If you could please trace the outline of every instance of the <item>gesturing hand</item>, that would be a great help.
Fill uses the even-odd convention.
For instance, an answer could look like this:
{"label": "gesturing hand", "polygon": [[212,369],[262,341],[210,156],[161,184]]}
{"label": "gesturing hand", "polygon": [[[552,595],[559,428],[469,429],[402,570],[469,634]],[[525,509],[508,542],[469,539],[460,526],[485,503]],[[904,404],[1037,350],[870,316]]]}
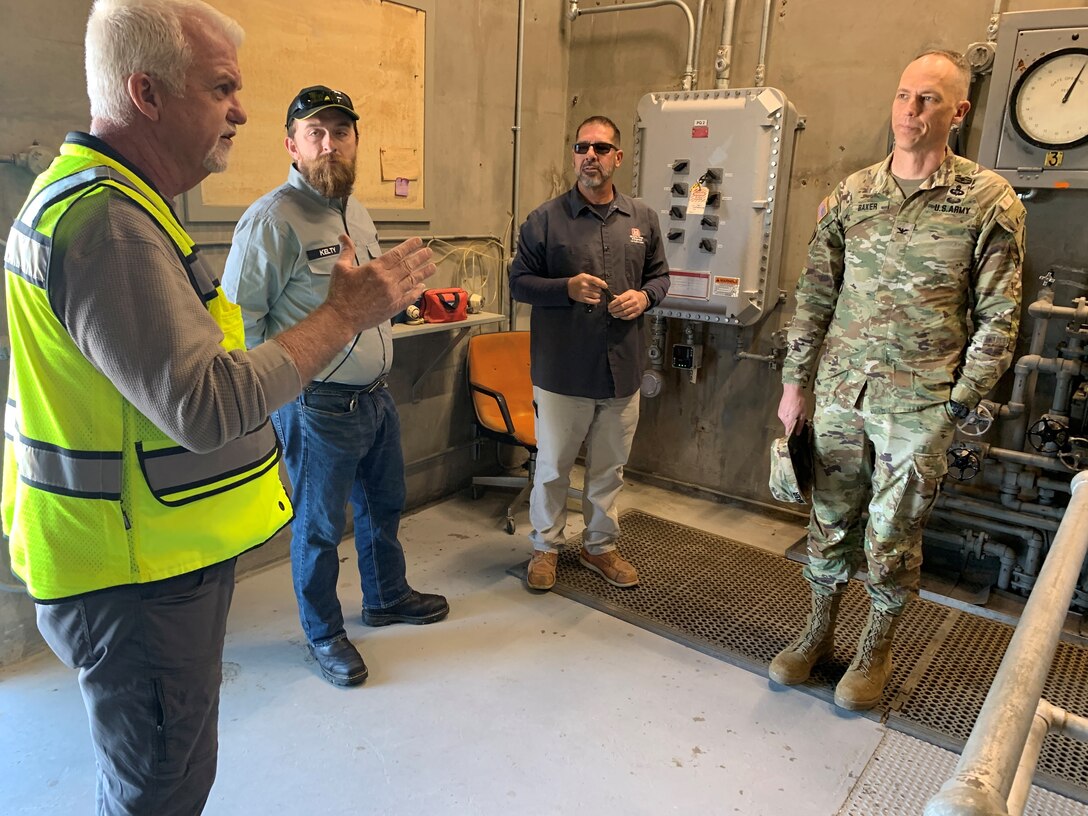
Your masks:
{"label": "gesturing hand", "polygon": [[377,258],[360,265],[355,265],[355,246],[349,235],[340,235],[340,252],[333,268],[326,303],[357,333],[374,327],[388,320],[420,297],[424,288],[423,282],[435,273],[436,267],[430,260],[433,254],[418,237],[410,238]]}

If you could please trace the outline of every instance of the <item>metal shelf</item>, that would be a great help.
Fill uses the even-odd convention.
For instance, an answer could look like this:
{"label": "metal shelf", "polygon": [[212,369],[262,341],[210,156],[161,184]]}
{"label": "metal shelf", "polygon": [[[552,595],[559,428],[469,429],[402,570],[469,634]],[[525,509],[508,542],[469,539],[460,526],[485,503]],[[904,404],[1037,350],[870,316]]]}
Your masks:
{"label": "metal shelf", "polygon": [[453,331],[455,332],[446,346],[440,353],[436,354],[412,385],[411,393],[413,402],[419,402],[421,398],[419,388],[425,377],[467,336],[469,329],[478,326],[506,322],[506,316],[498,313],[483,312],[466,316],[465,320],[446,323],[427,323],[415,325],[394,324],[392,328],[393,340],[410,336],[440,332]]}
{"label": "metal shelf", "polygon": [[502,322],[506,320],[505,315],[487,312],[482,312],[469,315],[465,320],[447,323],[427,323],[412,325],[399,323],[393,324],[392,335],[394,340],[401,339],[405,337],[444,331],[449,331],[477,326]]}

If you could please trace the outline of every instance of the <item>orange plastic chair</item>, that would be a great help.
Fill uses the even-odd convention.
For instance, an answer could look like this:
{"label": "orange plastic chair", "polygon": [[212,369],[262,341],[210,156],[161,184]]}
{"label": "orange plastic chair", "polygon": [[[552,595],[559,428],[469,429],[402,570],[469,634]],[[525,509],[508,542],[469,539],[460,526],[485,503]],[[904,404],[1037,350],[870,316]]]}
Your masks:
{"label": "orange plastic chair", "polygon": [[505,529],[510,535],[516,532],[515,513],[528,499],[535,471],[536,442],[532,384],[530,377],[529,331],[510,331],[479,334],[470,338],[467,355],[469,385],[480,435],[510,445],[523,447],[528,453],[527,476],[479,476],[472,479],[473,498],[479,498],[483,486],[495,486],[521,488],[507,509],[505,517]]}

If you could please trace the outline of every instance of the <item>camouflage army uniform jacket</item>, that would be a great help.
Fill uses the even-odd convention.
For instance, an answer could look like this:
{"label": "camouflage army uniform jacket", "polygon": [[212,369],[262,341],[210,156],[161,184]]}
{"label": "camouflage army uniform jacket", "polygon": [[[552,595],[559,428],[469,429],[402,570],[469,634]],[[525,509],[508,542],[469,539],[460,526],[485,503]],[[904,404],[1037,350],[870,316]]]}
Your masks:
{"label": "camouflage army uniform jacket", "polygon": [[945,160],[908,200],[891,174],[891,158],[849,176],[819,206],[817,228],[809,247],[808,261],[796,288],[797,309],[789,332],[783,383],[809,386],[823,344],[815,388],[816,403],[855,406],[864,389],[875,413],[908,412],[951,399],[973,408],[995,384],[1010,364],[1019,324],[1025,209],[1002,177],[946,150]]}

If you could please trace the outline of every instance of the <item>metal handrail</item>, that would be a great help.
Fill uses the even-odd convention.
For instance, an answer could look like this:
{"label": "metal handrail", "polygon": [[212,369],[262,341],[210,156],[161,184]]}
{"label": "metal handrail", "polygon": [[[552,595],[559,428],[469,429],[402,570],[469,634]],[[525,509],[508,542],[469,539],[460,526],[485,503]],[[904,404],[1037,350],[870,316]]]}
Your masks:
{"label": "metal handrail", "polygon": [[1078,493],[1088,478],[1088,472],[1079,472],[1071,482],[1072,498],[954,773],[925,807],[924,816],[1021,816],[1044,738],[1049,731],[1060,731],[1080,740],[1088,736],[1088,721],[1042,700],[1042,691],[1055,654],[1066,615],[1088,548],[1088,492]]}

